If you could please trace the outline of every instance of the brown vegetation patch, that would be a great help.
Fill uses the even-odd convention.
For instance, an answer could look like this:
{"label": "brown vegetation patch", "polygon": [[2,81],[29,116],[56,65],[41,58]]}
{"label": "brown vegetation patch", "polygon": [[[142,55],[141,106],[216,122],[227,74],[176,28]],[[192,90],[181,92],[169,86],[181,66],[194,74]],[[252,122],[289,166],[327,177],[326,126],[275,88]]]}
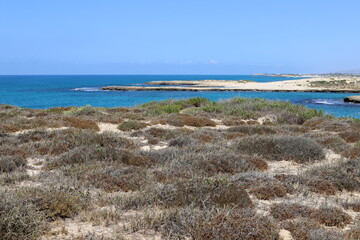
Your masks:
{"label": "brown vegetation patch", "polygon": [[349,209],[356,212],[360,212],[360,200],[356,201],[350,202],[345,202],[343,205],[344,208]]}
{"label": "brown vegetation patch", "polygon": [[214,239],[231,240],[235,239],[250,240],[272,240],[279,239],[278,229],[274,223],[270,219],[263,217],[256,216],[252,214],[240,213],[227,214],[229,215],[221,214],[214,217],[209,221],[204,221],[199,223],[192,229],[191,234],[195,239],[203,240]]}
{"label": "brown vegetation patch", "polygon": [[65,117],[64,120],[66,126],[81,129],[90,129],[96,131],[100,131],[100,129],[97,123],[91,120],[83,119],[84,118],[69,117]]}
{"label": "brown vegetation patch", "polygon": [[53,188],[46,189],[42,188],[26,188],[19,192],[19,196],[26,199],[37,207],[39,211],[45,213],[46,217],[51,220],[55,220],[59,218],[69,218],[74,216],[87,207],[83,198],[84,196],[80,197],[79,193],[73,190],[69,189],[61,189],[61,190]]}
{"label": "brown vegetation patch", "polygon": [[306,181],[306,185],[308,186],[310,191],[321,194],[331,195],[335,195],[336,193],[336,189],[332,183],[326,180],[324,180],[310,179]]}
{"label": "brown vegetation patch", "polygon": [[300,219],[288,220],[284,221],[280,223],[280,226],[285,229],[291,232],[292,237],[296,240],[332,240],[336,240],[343,239],[343,235],[341,232],[337,232],[333,230],[328,230],[323,227],[317,222],[311,219],[303,218],[298,218]]}
{"label": "brown vegetation patch", "polygon": [[274,204],[270,207],[270,211],[273,217],[279,220],[283,220],[292,219],[300,217],[309,218],[327,226],[343,227],[351,222],[352,218],[347,214],[338,208],[323,207],[319,209],[310,208],[310,207],[297,204],[289,204],[282,203],[278,204]]}
{"label": "brown vegetation patch", "polygon": [[265,185],[256,187],[249,190],[249,193],[253,194],[257,197],[256,198],[263,200],[268,200],[273,199],[279,197],[284,197],[287,193],[287,191],[285,187],[280,184],[267,184]]}
{"label": "brown vegetation patch", "polygon": [[3,133],[12,133],[17,132],[21,130],[18,126],[11,124],[3,124],[1,125],[0,126],[0,132]]}
{"label": "brown vegetation patch", "polygon": [[357,145],[349,149],[342,153],[342,157],[343,156],[349,159],[355,159],[360,158],[360,145]]}
{"label": "brown vegetation patch", "polygon": [[352,131],[344,131],[339,133],[339,136],[344,139],[347,143],[353,143],[360,142],[360,130],[357,130],[357,132],[354,128]]}

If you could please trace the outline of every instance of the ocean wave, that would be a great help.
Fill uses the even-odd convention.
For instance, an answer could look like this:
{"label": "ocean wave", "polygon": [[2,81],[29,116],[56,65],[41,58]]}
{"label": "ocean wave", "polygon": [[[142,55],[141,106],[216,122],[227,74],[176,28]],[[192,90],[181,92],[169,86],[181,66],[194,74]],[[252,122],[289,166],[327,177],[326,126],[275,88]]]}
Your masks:
{"label": "ocean wave", "polygon": [[75,91],[82,91],[89,92],[102,91],[100,88],[96,87],[83,87],[81,88],[75,88],[70,90]]}
{"label": "ocean wave", "polygon": [[313,104],[328,105],[347,105],[350,103],[346,103],[342,100],[344,99],[311,99],[305,102],[308,103]]}

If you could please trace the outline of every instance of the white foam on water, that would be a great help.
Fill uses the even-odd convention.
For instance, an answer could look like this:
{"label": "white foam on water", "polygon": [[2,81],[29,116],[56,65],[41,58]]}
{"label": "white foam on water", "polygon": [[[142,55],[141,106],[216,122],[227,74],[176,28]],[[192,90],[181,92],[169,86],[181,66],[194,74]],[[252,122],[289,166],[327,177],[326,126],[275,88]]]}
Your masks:
{"label": "white foam on water", "polygon": [[70,90],[75,91],[80,91],[91,92],[102,91],[100,88],[96,87],[83,87],[81,88],[75,88]]}

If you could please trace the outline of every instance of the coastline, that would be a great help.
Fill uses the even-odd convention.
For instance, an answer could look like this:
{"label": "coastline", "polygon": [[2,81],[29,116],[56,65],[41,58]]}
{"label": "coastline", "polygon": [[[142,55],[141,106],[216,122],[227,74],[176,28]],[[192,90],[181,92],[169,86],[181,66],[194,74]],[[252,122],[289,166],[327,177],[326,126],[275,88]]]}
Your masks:
{"label": "coastline", "polygon": [[303,79],[268,82],[255,82],[247,80],[208,80],[186,81],[154,81],[145,83],[149,86],[110,86],[102,87],[101,90],[118,91],[252,91],[275,92],[318,92],[341,93],[360,93],[360,77],[354,76],[336,76],[338,77],[328,76],[308,75]]}

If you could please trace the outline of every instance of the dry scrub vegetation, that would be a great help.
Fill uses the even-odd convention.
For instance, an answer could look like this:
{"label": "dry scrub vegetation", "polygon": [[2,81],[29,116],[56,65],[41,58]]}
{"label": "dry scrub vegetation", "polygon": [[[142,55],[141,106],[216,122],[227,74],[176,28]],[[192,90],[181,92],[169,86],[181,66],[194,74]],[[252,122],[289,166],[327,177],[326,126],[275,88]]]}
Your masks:
{"label": "dry scrub vegetation", "polygon": [[321,112],[284,102],[272,102],[261,99],[248,99],[238,98],[217,102],[201,98],[194,98],[185,100],[153,102],[130,108],[59,107],[44,110],[24,109],[7,105],[0,105],[0,238],[5,240],[28,239],[211,239],[276,240],[280,239],[311,240],[360,239],[360,121],[354,119],[336,118],[325,115]]}

